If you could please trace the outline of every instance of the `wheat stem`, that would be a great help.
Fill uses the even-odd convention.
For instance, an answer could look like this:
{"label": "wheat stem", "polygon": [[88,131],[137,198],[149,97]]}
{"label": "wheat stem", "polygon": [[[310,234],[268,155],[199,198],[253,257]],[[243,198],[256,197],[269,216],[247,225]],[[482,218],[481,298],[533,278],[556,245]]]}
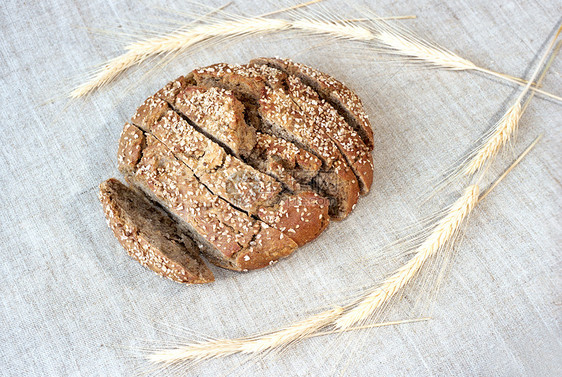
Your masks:
{"label": "wheat stem", "polygon": [[345,329],[332,330],[321,332],[316,332],[312,334],[306,336],[306,338],[309,338],[323,336],[352,331],[362,330],[381,327],[398,325],[403,324],[427,321],[431,319],[431,317],[425,317],[419,318],[406,320],[394,321],[377,323],[359,326],[350,327]]}
{"label": "wheat stem", "polygon": [[[562,41],[560,41],[553,50],[551,55],[549,59],[545,65],[543,70],[536,82],[537,87],[538,86],[542,84],[542,82],[551,66],[554,60],[557,56],[562,46]],[[523,114],[526,110],[535,94],[534,90],[533,92],[531,92],[529,96],[524,103],[522,109]]]}
{"label": "wheat stem", "polygon": [[432,42],[427,41],[415,35],[406,29],[393,26],[388,23],[372,18],[376,36],[375,38],[381,51],[395,55],[418,62],[442,68],[459,71],[475,71],[484,73],[525,87],[524,92],[531,90],[551,98],[562,103],[562,97],[542,90],[532,85],[534,78],[528,81],[505,74],[481,67],[470,61]]}
{"label": "wheat stem", "polygon": [[[542,67],[552,50],[558,37],[562,31],[562,26],[560,26],[556,34],[549,44],[545,52],[541,58],[531,78],[514,103],[494,126],[493,130],[462,169],[463,176],[471,176],[481,169],[483,166],[493,159],[502,148],[506,145],[517,130],[519,125],[519,121],[523,113],[521,102],[530,89],[531,84],[539,74]],[[532,93],[527,100],[524,107],[526,109],[529,102],[533,95]],[[544,73],[548,69],[552,61],[551,59],[545,67]],[[538,82],[542,81],[543,74]]]}
{"label": "wheat stem", "polygon": [[531,78],[520,95],[517,100],[520,102],[531,87],[531,84],[535,79],[538,75],[543,64],[547,59],[549,54],[553,48],[558,38],[562,31],[562,24],[558,29],[555,35],[552,39],[547,48],[541,59],[537,65],[537,67],[533,74]]}
{"label": "wheat stem", "polygon": [[521,154],[500,176],[496,179],[484,193],[479,197],[478,202],[482,201],[507,175],[514,168],[519,164],[522,160],[535,146],[539,142],[543,135],[542,134],[537,137],[534,140]]}
{"label": "wheat stem", "polygon": [[[515,83],[521,86],[526,86],[530,81],[525,80],[505,74],[479,67],[474,70],[484,73]],[[530,90],[534,93],[539,93],[556,100],[562,102],[562,97],[545,91],[538,88],[538,82],[531,85]]]}
{"label": "wheat stem", "polygon": [[267,334],[258,336],[234,339],[222,339],[205,342],[192,343],[182,347],[154,352],[146,357],[151,361],[157,363],[171,363],[190,360],[204,360],[232,355],[237,353],[246,354],[258,354],[281,347],[302,339],[331,323],[342,313],[343,308],[337,306],[336,308],[325,311],[298,322],[284,329]]}
{"label": "wheat stem", "polygon": [[344,19],[344,21],[351,22],[370,22],[374,20],[402,20],[411,19],[415,19],[418,17],[415,15],[404,15],[402,16],[390,16],[386,17],[366,18],[362,18]]}
{"label": "wheat stem", "polygon": [[463,221],[470,213],[478,201],[479,189],[477,185],[472,185],[466,188],[462,196],[453,204],[448,213],[435,227],[429,236],[416,250],[416,255],[381,284],[373,289],[359,302],[335,321],[336,328],[343,329],[349,328],[358,323],[362,323],[400,291],[415,277],[421,268],[428,259],[448,247],[453,236],[458,230]]}

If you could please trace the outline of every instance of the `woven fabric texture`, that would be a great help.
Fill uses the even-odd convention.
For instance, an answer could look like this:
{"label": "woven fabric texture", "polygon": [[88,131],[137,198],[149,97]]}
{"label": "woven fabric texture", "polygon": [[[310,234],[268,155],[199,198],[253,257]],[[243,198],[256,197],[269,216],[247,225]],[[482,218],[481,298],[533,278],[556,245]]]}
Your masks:
{"label": "woven fabric texture", "polygon": [[[430,69],[404,63],[348,44],[300,34],[281,34],[241,38],[183,53],[162,68],[151,62],[122,75],[118,81],[82,100],[67,102],[66,95],[88,70],[121,53],[123,35],[169,19],[186,21],[186,12],[201,14],[202,8],[177,0],[158,2],[49,0],[34,2],[7,0],[0,7],[0,241],[0,374],[6,376],[129,376],[145,373],[150,366],[138,358],[140,347],[165,346],[192,331],[212,337],[238,337],[278,328],[354,297],[392,271],[380,248],[402,235],[408,225],[420,230],[422,219],[453,202],[460,192],[449,188],[424,204],[422,199],[436,179],[474,146],[475,141],[500,118],[521,91],[518,86],[481,74]],[[236,273],[214,268],[216,283],[202,286],[183,286],[157,276],[129,258],[108,229],[97,196],[98,184],[109,177],[120,177],[116,165],[117,141],[123,125],[143,100],[172,79],[197,67],[219,62],[244,63],[257,56],[282,56],[306,63],[341,79],[359,94],[368,110],[375,132],[375,183],[347,220],[332,224],[320,238],[274,266],[249,273]],[[282,353],[235,368],[245,357],[232,357],[174,371],[177,375],[321,376],[486,375],[525,376],[557,375],[562,371],[562,247],[562,104],[536,95],[521,121],[521,127],[511,147],[497,158],[482,188],[498,175],[539,133],[545,135],[535,148],[473,212],[448,263],[439,290],[409,290],[382,320],[398,320],[430,316],[428,321],[378,328],[365,332],[314,338],[288,348]],[[329,0],[323,6],[342,17],[359,17],[366,6],[381,15],[417,15],[416,19],[397,22],[484,67],[528,79],[559,23],[562,7],[559,0],[503,1],[476,0],[472,1],[350,1],[344,6]],[[293,4],[239,0],[225,9],[231,13],[257,15]],[[542,89],[562,94],[561,58],[555,60]],[[224,3],[214,0],[206,4],[216,8]],[[177,10],[168,14],[157,7]]]}

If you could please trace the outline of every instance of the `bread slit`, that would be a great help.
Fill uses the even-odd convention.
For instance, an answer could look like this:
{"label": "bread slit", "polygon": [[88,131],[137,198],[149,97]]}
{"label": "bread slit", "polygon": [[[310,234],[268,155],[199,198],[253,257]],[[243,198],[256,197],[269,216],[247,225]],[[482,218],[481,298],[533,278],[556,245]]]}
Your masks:
{"label": "bread slit", "polygon": [[[321,166],[321,161],[314,155],[282,139],[256,131],[261,125],[257,108],[246,98],[235,96],[231,91],[222,89],[215,81],[211,84],[201,81],[197,85],[192,72],[187,79],[183,76],[171,82],[155,95],[164,100],[198,130],[222,146],[228,151],[259,171],[274,178],[283,184],[286,189],[292,192],[302,191],[301,185],[309,185]],[[234,137],[225,138],[224,128],[242,130]],[[242,145],[242,140],[250,140],[254,142],[249,145]],[[239,135],[253,134],[253,136],[240,137]],[[228,127],[220,127],[221,123]]]}
{"label": "bread slit", "polygon": [[331,105],[319,97],[317,92],[305,84],[296,76],[289,76],[287,82],[287,91],[295,104],[305,114],[315,123],[315,128],[323,130],[326,136],[332,140],[357,178],[360,186],[361,194],[365,195],[369,192],[373,179],[373,165],[372,156],[368,148],[363,142],[359,136],[339,114]]}

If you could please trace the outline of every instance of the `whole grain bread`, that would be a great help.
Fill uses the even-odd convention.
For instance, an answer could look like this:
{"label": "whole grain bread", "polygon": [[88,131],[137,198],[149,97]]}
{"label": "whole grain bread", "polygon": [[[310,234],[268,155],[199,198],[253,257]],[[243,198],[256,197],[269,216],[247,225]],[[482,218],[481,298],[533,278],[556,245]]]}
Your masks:
{"label": "whole grain bread", "polygon": [[[212,280],[212,275],[197,254],[200,250],[212,264],[234,270],[246,270],[264,267],[291,254],[296,248],[313,240],[327,227],[330,219],[342,220],[354,209],[360,194],[368,194],[373,180],[373,164],[370,152],[373,147],[372,129],[361,102],[354,92],[332,77],[309,67],[283,59],[259,58],[246,65],[218,64],[198,69],[169,83],[142,104],[124,128],[119,142],[118,157],[119,168],[133,189],[110,181],[103,184],[105,194],[100,196],[111,221],[118,216],[121,224],[135,224],[135,232],[128,231],[132,227],[113,225],[115,234],[133,257],[159,273],[179,281],[195,283]],[[107,196],[110,185],[136,199],[124,201],[125,194]],[[126,212],[115,212],[121,202],[129,203]],[[149,240],[141,244],[138,234]]]}
{"label": "whole grain bread", "polygon": [[134,191],[120,182],[116,179],[112,178],[100,184],[99,197],[102,204],[108,224],[121,244],[130,256],[145,266],[159,274],[172,280],[182,283],[195,284],[208,283],[214,281],[214,275],[199,256],[199,249],[193,241],[184,235],[174,220],[167,215],[165,211],[157,207],[143,195]]}

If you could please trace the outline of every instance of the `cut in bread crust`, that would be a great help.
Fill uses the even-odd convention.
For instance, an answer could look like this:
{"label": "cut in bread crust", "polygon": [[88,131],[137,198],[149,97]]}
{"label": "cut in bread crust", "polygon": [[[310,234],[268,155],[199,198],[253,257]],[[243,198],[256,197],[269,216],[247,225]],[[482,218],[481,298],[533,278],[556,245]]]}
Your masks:
{"label": "cut in bread crust", "polygon": [[259,129],[263,132],[288,141],[313,154],[323,162],[322,170],[313,181],[320,190],[319,194],[329,196],[331,200],[330,215],[333,219],[341,220],[349,214],[357,202],[359,191],[357,179],[332,140],[325,134],[325,130],[316,128],[314,123],[295,103],[286,91],[286,85],[287,75],[276,69],[265,66],[232,66],[225,64],[220,64],[198,69],[192,71],[192,76],[198,85],[216,86],[230,89],[241,99],[253,104],[257,110],[260,120]]}
{"label": "cut in bread crust", "polygon": [[295,103],[315,124],[315,129],[321,129],[336,145],[357,177],[362,194],[367,194],[372,184],[373,176],[373,167],[372,156],[368,148],[363,142],[359,136],[343,118],[338,113],[332,106],[319,97],[317,93],[310,87],[306,85],[296,76],[290,76],[287,81],[288,92]]}
{"label": "cut in bread crust", "polygon": [[[210,191],[235,207],[256,216],[271,226],[282,231],[301,246],[317,237],[328,224],[328,202],[312,192],[296,193],[282,193],[282,186],[280,182],[246,164],[241,160],[229,154],[219,145],[197,130],[172,110],[162,111],[167,105],[157,98],[148,98],[134,117],[135,121],[143,125],[143,130],[149,133],[163,143],[179,160],[187,165],[195,175]],[[308,216],[287,216],[287,213],[297,213],[302,211]],[[161,114],[160,118],[152,116],[152,110]],[[274,209],[279,212],[278,216],[270,215]],[[200,115],[200,119],[205,120],[204,115]]]}

